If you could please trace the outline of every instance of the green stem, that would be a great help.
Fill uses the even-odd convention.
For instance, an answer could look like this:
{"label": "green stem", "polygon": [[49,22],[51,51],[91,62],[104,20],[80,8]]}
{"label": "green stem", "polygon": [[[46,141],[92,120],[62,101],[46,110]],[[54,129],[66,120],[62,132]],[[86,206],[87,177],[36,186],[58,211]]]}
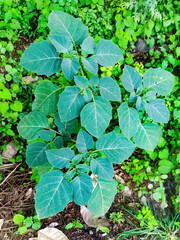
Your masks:
{"label": "green stem", "polygon": [[[81,62],[80,59],[80,57],[77,50],[75,43],[73,41],[73,45],[76,51],[76,54],[80,64],[80,62]],[[80,66],[80,71],[82,76],[85,77],[85,76],[82,66],[81,68],[81,64]]]}

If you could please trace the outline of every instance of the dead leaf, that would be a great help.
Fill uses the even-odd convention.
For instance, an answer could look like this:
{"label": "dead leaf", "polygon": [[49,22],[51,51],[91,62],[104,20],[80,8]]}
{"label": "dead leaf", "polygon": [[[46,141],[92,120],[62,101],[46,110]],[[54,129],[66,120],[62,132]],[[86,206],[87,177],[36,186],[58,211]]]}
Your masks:
{"label": "dead leaf", "polygon": [[4,222],[4,219],[0,219],[0,231]]}
{"label": "dead leaf", "polygon": [[61,231],[55,228],[47,227],[43,229],[38,231],[38,240],[68,240],[68,239],[65,234]]}
{"label": "dead leaf", "polygon": [[4,150],[2,154],[3,160],[6,160],[5,162],[9,162],[7,160],[9,159],[15,157],[15,156],[17,153],[17,149],[14,145],[14,142],[12,141],[6,145],[7,150],[5,152]]}

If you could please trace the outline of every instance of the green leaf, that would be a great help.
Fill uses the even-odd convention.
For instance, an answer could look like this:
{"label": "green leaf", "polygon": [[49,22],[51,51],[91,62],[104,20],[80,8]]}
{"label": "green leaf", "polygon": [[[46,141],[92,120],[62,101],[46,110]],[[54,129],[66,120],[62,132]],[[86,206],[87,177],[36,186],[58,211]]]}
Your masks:
{"label": "green leaf", "polygon": [[133,139],[138,147],[143,148],[143,149],[153,151],[159,142],[161,138],[161,127],[155,124],[151,123],[146,123],[148,124],[140,124],[138,130],[134,136]]}
{"label": "green leaf", "polygon": [[156,96],[156,92],[154,91],[150,91],[145,94],[145,98],[148,102],[149,101],[155,98]]}
{"label": "green leaf", "polygon": [[87,101],[87,103],[91,101],[93,96],[93,94],[91,90],[89,89],[85,89],[84,92],[84,99],[86,103]]}
{"label": "green leaf", "polygon": [[0,102],[0,113],[4,114],[8,111],[9,107],[9,103],[7,102]]}
{"label": "green leaf", "polygon": [[121,130],[128,139],[129,139],[134,136],[137,131],[138,128],[140,123],[139,116],[138,112],[133,108],[129,107],[128,108],[127,102],[123,102],[119,108],[117,109],[118,113],[119,125]]}
{"label": "green leaf", "polygon": [[165,173],[166,174],[172,171],[175,167],[170,161],[166,160],[161,160],[159,163],[158,171],[161,173]]}
{"label": "green leaf", "polygon": [[88,134],[88,133],[81,129],[78,134],[77,137],[76,144],[76,148],[77,146],[78,151],[84,153],[88,151],[86,150],[90,150],[93,147],[94,143],[92,136]]}
{"label": "green leaf", "polygon": [[81,125],[86,128],[87,131],[92,135],[98,138],[106,129],[107,128],[112,117],[112,108],[110,103],[105,99],[99,96],[98,96],[94,98],[94,102],[89,103],[82,109],[81,114]]}
{"label": "green leaf", "polygon": [[92,194],[88,203],[88,210],[90,210],[90,212],[96,216],[102,216],[107,212],[111,205],[117,192],[117,187],[116,189],[117,184],[115,180],[108,181],[103,179],[98,179],[98,182]]}
{"label": "green leaf", "polygon": [[79,119],[75,118],[69,121],[63,122],[61,122],[58,112],[57,114],[56,112],[55,117],[55,121],[54,121],[56,125],[58,128],[59,133],[63,134],[66,133],[73,133],[76,129],[78,126],[78,120]]}
{"label": "green leaf", "polygon": [[76,56],[75,55],[72,59],[68,58],[64,58],[62,61],[61,67],[62,69],[62,71],[67,79],[70,81],[74,78],[74,76],[78,73],[80,66],[79,62]]}
{"label": "green leaf", "polygon": [[160,159],[168,159],[169,153],[169,151],[167,147],[166,149],[164,149],[160,151],[159,151],[158,155]]}
{"label": "green leaf", "polygon": [[40,181],[36,187],[35,204],[36,211],[39,219],[47,218],[56,214],[61,211],[63,211],[67,204],[71,201],[72,201],[72,193],[73,195],[71,184],[64,178],[64,174],[60,171],[59,170],[55,170],[50,172],[43,175],[42,176]]}
{"label": "green leaf", "polygon": [[141,85],[142,81],[142,77],[135,68],[131,67],[132,66],[125,65],[124,70],[122,76],[122,84],[125,89],[129,92],[132,92]]}
{"label": "green leaf", "polygon": [[37,230],[41,227],[41,223],[40,222],[36,222],[32,224],[32,228],[33,230]]}
{"label": "green leaf", "polygon": [[55,147],[59,149],[60,148],[63,146],[63,138],[60,136],[59,136],[55,138],[53,142],[53,143],[55,146]]}
{"label": "green leaf", "polygon": [[81,91],[78,87],[74,86],[70,86],[72,87],[67,87],[60,95],[60,99],[58,103],[58,109],[61,121],[64,122],[69,121],[79,116],[81,110],[84,105],[84,101],[85,102],[83,97],[80,93]]}
{"label": "green leaf", "polygon": [[57,34],[61,36],[63,36],[69,39],[77,44],[81,44],[83,40],[87,37],[88,37],[88,28],[82,23],[80,19],[74,17],[66,13],[59,11],[52,11],[50,15],[49,14],[48,26],[51,30],[51,34]]}
{"label": "green leaf", "polygon": [[103,152],[109,161],[113,162],[114,163],[122,163],[124,160],[129,158],[133,152],[135,148],[135,145],[130,141],[126,138],[120,134],[114,132],[114,131],[107,134],[102,135],[98,140],[96,145],[96,149],[99,150],[103,150]]}
{"label": "green leaf", "polygon": [[55,48],[56,48],[57,52],[62,53],[67,53],[71,51],[72,49],[73,51],[73,45],[71,41],[69,41],[71,40],[63,36],[57,35],[49,35],[48,37],[50,41],[51,41]]}
{"label": "green leaf", "polygon": [[151,67],[150,70],[149,68],[145,74],[144,73],[143,83],[146,89],[147,88],[152,89],[158,93],[159,94],[163,96],[165,96],[171,92],[173,88],[174,82],[174,76],[169,72],[160,68],[152,69]]}
{"label": "green leaf", "polygon": [[71,183],[72,183],[73,191],[73,199],[78,205],[85,206],[87,203],[91,195],[93,188],[92,179],[88,174],[82,173],[79,176],[75,177]]}
{"label": "green leaf", "polygon": [[69,148],[62,148],[60,149],[53,149],[46,151],[46,153],[48,160],[54,167],[62,169],[65,167],[68,167],[69,165],[70,160],[75,156],[74,153],[74,151]]}
{"label": "green leaf", "polygon": [[112,163],[107,159],[105,158],[99,158],[91,160],[90,167],[90,168],[94,175],[98,175],[101,179],[110,180],[112,179],[114,175],[114,171]]}
{"label": "green leaf", "polygon": [[139,111],[144,108],[144,107],[146,103],[146,101],[141,99],[141,98],[139,95],[136,101],[136,109]]}
{"label": "green leaf", "polygon": [[110,77],[104,77],[100,79],[99,82],[100,89],[100,93],[102,97],[108,99],[106,100],[117,101],[121,101],[121,93],[120,88],[115,80]]}
{"label": "green leaf", "polygon": [[8,89],[4,86],[2,82],[0,82],[0,98],[8,100],[12,100],[11,94],[9,90],[10,89]]}
{"label": "green leaf", "polygon": [[19,101],[14,101],[10,106],[11,110],[18,112],[22,112],[23,106],[21,102]]}
{"label": "green leaf", "polygon": [[45,115],[39,112],[31,112],[22,119],[19,123],[17,127],[19,133],[24,139],[33,140],[34,140],[38,138],[38,134],[37,132],[45,128],[47,128],[49,127],[48,120]]}
{"label": "green leaf", "polygon": [[40,177],[45,174],[53,170],[55,170],[55,168],[48,162],[44,163],[43,165],[37,166],[38,172],[38,173],[40,176]]}
{"label": "green leaf", "polygon": [[25,226],[21,226],[23,227],[19,227],[18,230],[18,231],[21,235],[26,233],[27,231],[27,227]]}
{"label": "green leaf", "polygon": [[95,50],[95,43],[93,37],[88,37],[85,39],[84,40],[81,45],[81,47],[82,51],[86,53],[87,54],[93,54]]}
{"label": "green leaf", "polygon": [[98,42],[98,43],[95,50],[95,58],[99,64],[105,67],[112,66],[120,60],[123,56],[123,55],[119,47],[110,40],[105,40],[103,39]]}
{"label": "green leaf", "polygon": [[38,133],[38,134],[44,141],[49,142],[53,140],[53,139],[56,135],[56,133],[50,130],[40,130]]}
{"label": "green leaf", "polygon": [[38,43],[31,43],[30,47],[24,52],[21,58],[20,65],[28,70],[32,71],[38,74],[39,75],[44,75],[49,76],[57,72],[59,72],[62,59],[59,57],[57,52],[55,48],[50,42],[43,40],[42,42]]}
{"label": "green leaf", "polygon": [[79,76],[75,76],[75,78],[74,79],[76,84],[79,88],[84,89],[88,87],[89,83],[87,78]]}
{"label": "green leaf", "polygon": [[49,143],[47,146],[46,144],[42,142],[37,141],[27,146],[26,155],[26,161],[29,167],[36,167],[41,165],[47,162],[48,162],[45,152],[46,150],[50,149]]}
{"label": "green leaf", "polygon": [[83,57],[82,56],[82,61],[84,68],[88,71],[93,74],[97,74],[98,70],[98,65],[96,59],[92,57],[88,57],[87,59]]}
{"label": "green leaf", "polygon": [[13,222],[18,225],[24,222],[24,218],[25,219],[23,215],[19,214],[16,214],[13,218]]}
{"label": "green leaf", "polygon": [[165,101],[162,99],[155,99],[157,100],[153,100],[149,103],[146,103],[145,105],[146,113],[148,114],[149,118],[153,120],[155,122],[163,123],[167,123],[169,120],[170,114],[169,110],[165,104]]}
{"label": "green leaf", "polygon": [[34,93],[35,97],[35,99],[32,105],[32,111],[39,111],[45,114],[46,115],[48,115],[56,112],[57,108],[57,104],[59,99],[59,96],[61,89],[59,88],[54,84],[48,81],[44,81],[37,85],[37,86]]}

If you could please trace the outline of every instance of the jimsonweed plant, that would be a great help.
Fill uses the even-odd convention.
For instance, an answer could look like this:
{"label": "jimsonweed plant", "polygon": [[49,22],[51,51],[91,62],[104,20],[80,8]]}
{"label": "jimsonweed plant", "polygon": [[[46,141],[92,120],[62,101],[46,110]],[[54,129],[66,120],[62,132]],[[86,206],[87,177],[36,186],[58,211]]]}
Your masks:
{"label": "jimsonweed plant", "polygon": [[[105,67],[112,66],[120,60],[123,56],[120,48],[109,40],[101,39],[96,46],[93,38],[88,36],[88,28],[79,20],[61,11],[54,11],[50,14],[48,23],[51,33],[48,37],[50,41],[43,41],[39,43],[32,43],[24,53],[21,59],[21,65],[25,68],[35,72],[40,75],[44,74],[49,76],[61,70],[72,85],[62,89],[49,81],[43,81],[38,84],[34,92],[35,98],[32,107],[32,112],[26,115],[18,124],[18,131],[23,138],[34,141],[27,146],[26,159],[29,167],[37,167],[41,180],[36,187],[35,206],[39,219],[51,216],[63,210],[69,202],[74,201],[80,205],[87,205],[88,209],[96,216],[100,216],[106,213],[110,207],[117,191],[116,182],[113,178],[114,173],[113,163],[121,164],[125,159],[129,158],[137,146],[147,150],[153,150],[161,139],[161,126],[156,123],[167,123],[169,119],[169,111],[163,99],[157,99],[157,96],[165,96],[172,91],[174,78],[172,74],[162,69],[150,69],[145,73],[143,78],[133,67],[125,66],[122,78],[122,85],[130,95],[128,102],[123,102],[121,98],[121,92],[118,82],[110,77],[98,78],[98,72],[99,65]],[[145,123],[141,123],[139,113],[144,107],[149,119]],[[54,116],[54,124],[49,128],[48,115]],[[93,176],[96,181],[96,185],[93,189]],[[113,129],[119,124],[118,132]]]}

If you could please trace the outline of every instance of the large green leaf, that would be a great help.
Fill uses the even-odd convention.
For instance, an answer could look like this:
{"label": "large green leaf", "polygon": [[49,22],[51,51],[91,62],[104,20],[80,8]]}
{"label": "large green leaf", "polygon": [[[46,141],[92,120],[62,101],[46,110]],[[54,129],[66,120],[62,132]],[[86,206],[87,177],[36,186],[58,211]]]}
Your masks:
{"label": "large green leaf", "polygon": [[118,114],[119,124],[120,128],[125,136],[129,139],[133,136],[134,136],[138,128],[140,123],[139,116],[138,112],[133,108],[127,106],[129,105],[125,102],[121,104],[121,105],[118,109]]}
{"label": "large green leaf", "polygon": [[174,76],[169,72],[160,68],[152,69],[151,67],[150,70],[149,68],[145,74],[144,73],[143,83],[145,87],[145,88],[149,88],[154,90],[159,94],[163,96],[165,96],[171,92],[174,84]]}
{"label": "large green leaf", "polygon": [[59,93],[62,90],[52,83],[48,81],[44,81],[37,85],[37,86],[34,93],[35,95],[35,99],[32,105],[32,111],[39,111],[45,114],[46,115],[48,115],[56,112],[57,108],[57,104],[59,99]]}
{"label": "large green leaf", "polygon": [[59,72],[62,59],[59,57],[57,52],[55,48],[50,42],[43,40],[42,42],[38,43],[31,43],[30,47],[24,52],[21,58],[20,65],[27,69],[36,73],[39,75],[44,75],[49,76],[57,72]]}
{"label": "large green leaf", "polygon": [[109,100],[114,101],[121,101],[121,93],[120,88],[115,80],[110,77],[104,77],[100,79],[99,84],[100,88],[100,92],[101,96]]}
{"label": "large green leaf", "polygon": [[123,56],[123,55],[119,47],[110,40],[105,40],[103,39],[98,42],[98,43],[95,50],[95,58],[99,64],[105,67],[112,66],[120,60]]}
{"label": "large green leaf", "polygon": [[143,149],[153,151],[159,142],[161,138],[161,127],[155,124],[151,123],[146,123],[148,124],[140,124],[138,130],[134,136],[133,139],[138,147],[143,148]]}
{"label": "large green leaf", "polygon": [[108,159],[104,158],[99,158],[91,160],[90,167],[90,168],[92,171],[94,175],[98,175],[101,178],[107,180],[111,180],[113,178],[114,174],[114,169],[112,164]]}
{"label": "large green leaf", "polygon": [[63,134],[66,133],[73,133],[76,129],[78,126],[78,120],[79,119],[75,118],[69,121],[63,122],[61,122],[60,118],[58,113],[55,114],[55,119],[54,121],[56,125],[58,128],[59,133]]}
{"label": "large green leaf", "polygon": [[44,141],[49,142],[53,140],[53,139],[56,135],[56,133],[50,130],[40,130],[38,133],[38,134]]}
{"label": "large green leaf", "polygon": [[73,45],[70,39],[67,38],[63,36],[57,35],[49,35],[48,37],[50,41],[51,41],[55,48],[56,48],[57,52],[62,53],[67,53],[72,50],[73,50]]}
{"label": "large green leaf", "polygon": [[132,92],[141,85],[142,81],[142,76],[138,73],[136,69],[130,66],[126,65],[125,65],[122,77],[122,84],[125,89],[129,92]]}
{"label": "large green leaf", "polygon": [[84,53],[89,54],[93,54],[95,50],[95,43],[93,37],[88,37],[85,39],[84,40],[81,45],[81,48]]}
{"label": "large green leaf", "polygon": [[74,151],[69,148],[62,148],[60,149],[53,149],[46,151],[47,158],[48,160],[52,165],[53,166],[57,168],[63,169],[64,167],[68,167],[69,165],[70,160],[75,156],[74,153]]}
{"label": "large green leaf", "polygon": [[153,100],[149,103],[146,103],[145,108],[148,115],[150,119],[151,119],[155,122],[163,123],[167,123],[169,120],[170,114],[169,110],[165,104],[165,101],[162,99],[155,99],[157,100]]}
{"label": "large green leaf", "polygon": [[94,102],[89,103],[82,109],[81,114],[81,125],[86,128],[87,131],[92,135],[98,138],[105,130],[107,128],[112,117],[112,108],[110,103],[105,99],[99,96],[98,96],[94,98]]}
{"label": "large green leaf", "polygon": [[93,74],[97,74],[98,70],[98,65],[96,59],[95,59],[92,57],[87,58],[87,59],[83,57],[82,56],[82,61],[84,68],[88,71]]}
{"label": "large green leaf", "polygon": [[84,105],[85,102],[83,97],[80,93],[81,91],[78,87],[74,86],[70,86],[72,87],[67,87],[60,95],[60,99],[58,103],[58,109],[61,121],[64,122],[69,121],[79,116],[81,110]]}
{"label": "large green leaf", "polygon": [[53,170],[55,170],[55,168],[48,162],[44,163],[43,165],[37,166],[38,172],[38,173],[40,176],[40,177],[45,174]]}
{"label": "large green leaf", "polygon": [[75,55],[72,59],[68,58],[64,58],[62,61],[61,67],[64,74],[66,78],[70,81],[72,80],[77,73],[80,67],[79,61],[78,60],[76,56]]}
{"label": "large green leaf", "polygon": [[71,183],[72,183],[73,191],[73,199],[78,205],[85,206],[87,203],[91,195],[93,189],[92,178],[88,175],[84,173],[81,173],[79,176],[75,177]]}
{"label": "large green leaf", "polygon": [[98,182],[92,194],[88,203],[88,208],[90,211],[90,212],[96,216],[103,216],[109,209],[114,199],[116,192],[117,194],[117,190],[116,186],[117,184],[115,180],[113,179],[108,181],[103,179],[98,179]]}
{"label": "large green leaf", "polygon": [[84,77],[80,76],[75,76],[74,79],[77,86],[82,89],[86,89],[88,87],[89,83],[88,79]]}
{"label": "large green leaf", "polygon": [[46,150],[50,149],[49,143],[47,146],[46,144],[42,142],[37,141],[28,145],[26,152],[26,160],[29,167],[36,167],[48,162],[45,152]]}
{"label": "large green leaf", "polygon": [[17,127],[19,133],[24,139],[33,140],[37,139],[39,135],[38,134],[37,132],[45,128],[47,128],[49,127],[48,120],[44,114],[34,111],[36,112],[32,112],[25,116],[19,123]]}
{"label": "large green leaf", "polygon": [[77,137],[76,144],[76,148],[77,146],[78,151],[83,153],[87,152],[87,150],[91,149],[93,147],[94,143],[92,136],[88,134],[88,133],[81,129],[78,134]]}
{"label": "large green leaf", "polygon": [[126,138],[120,134],[116,133],[114,131],[107,134],[102,135],[98,140],[96,145],[96,149],[99,150],[103,150],[104,153],[108,160],[114,163],[121,163],[126,159],[130,157],[133,152],[135,148],[135,145],[130,141]]}
{"label": "large green leaf", "polygon": [[36,211],[39,219],[47,218],[56,214],[61,211],[63,211],[67,204],[72,201],[72,195],[73,193],[71,184],[64,178],[64,174],[60,171],[59,170],[55,170],[50,172],[43,175],[42,176],[40,181],[36,187],[35,204]]}
{"label": "large green leaf", "polygon": [[72,16],[63,12],[59,11],[52,11],[52,12],[49,16],[48,22],[48,26],[51,30],[51,34],[57,34],[61,36],[63,36],[69,39],[77,44],[81,44],[83,40],[87,37],[88,37],[88,28],[82,23],[80,19],[75,18]]}

